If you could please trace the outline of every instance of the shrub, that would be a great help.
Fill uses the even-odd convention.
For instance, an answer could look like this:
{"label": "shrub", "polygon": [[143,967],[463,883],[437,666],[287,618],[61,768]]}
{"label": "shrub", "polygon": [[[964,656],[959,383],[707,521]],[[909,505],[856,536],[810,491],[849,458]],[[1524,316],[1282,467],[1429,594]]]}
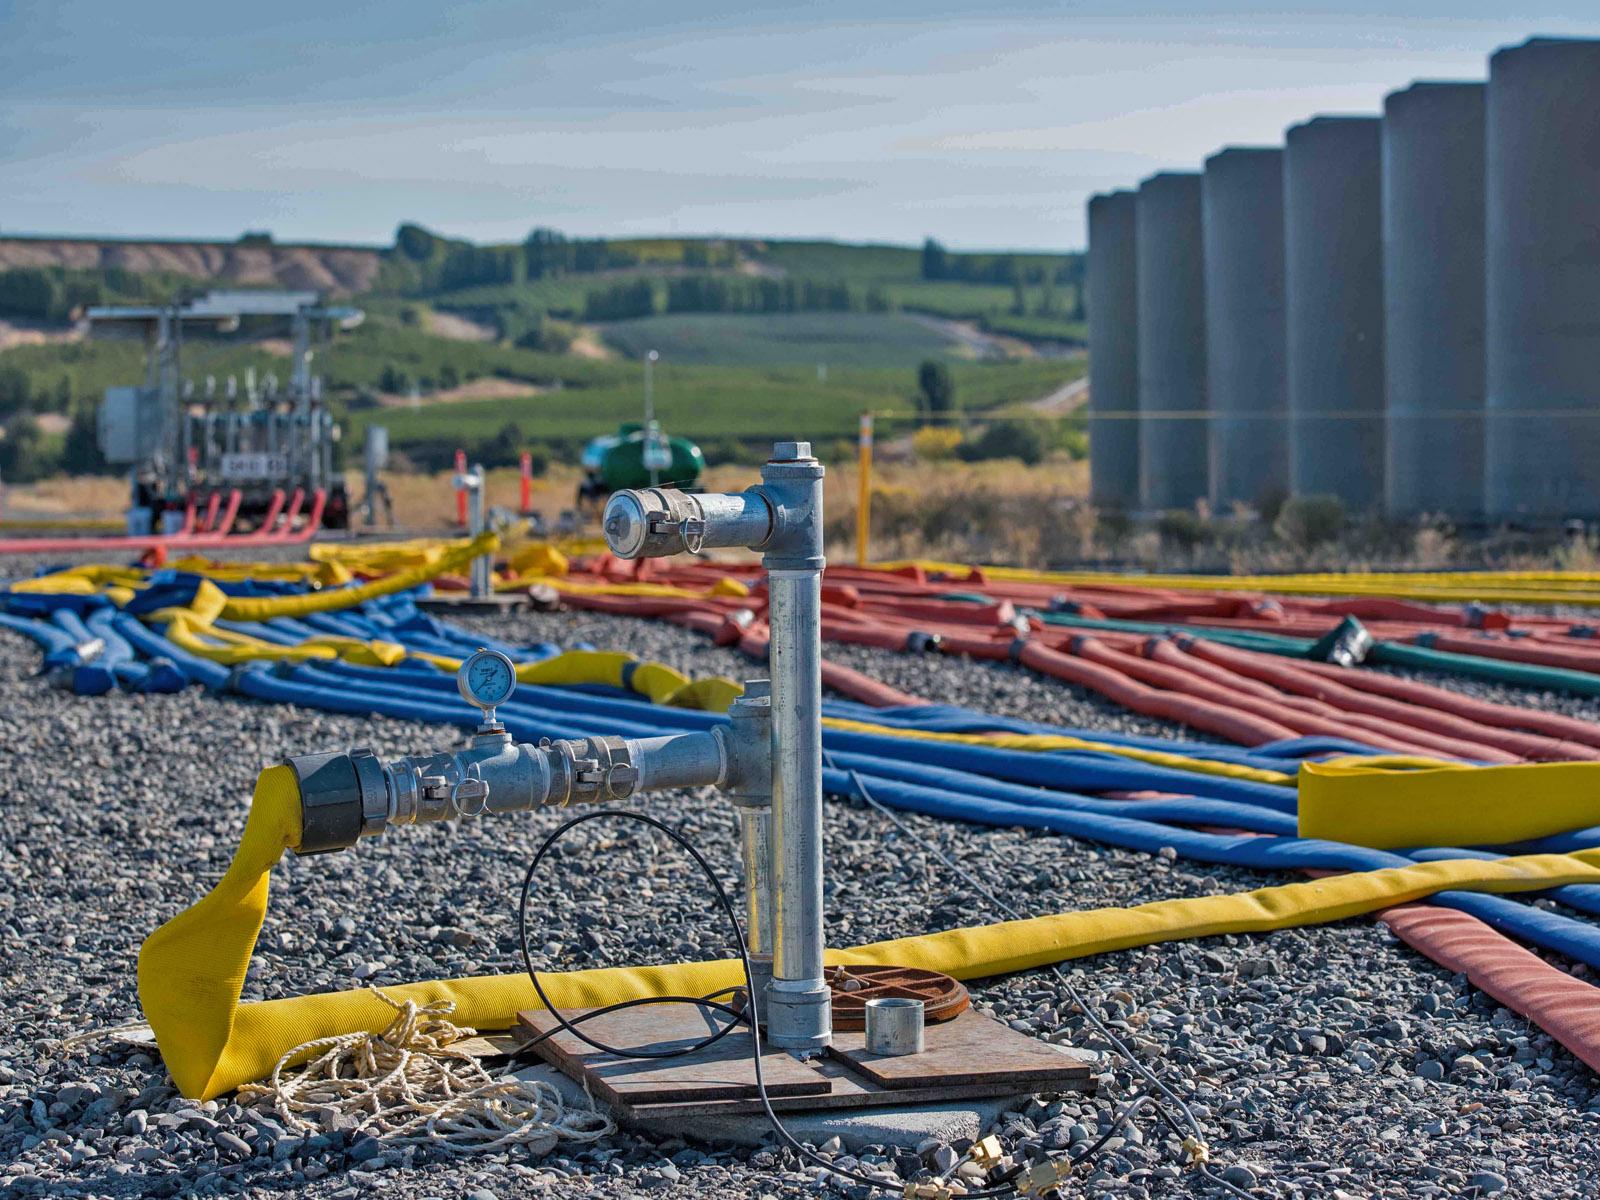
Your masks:
{"label": "shrub", "polygon": [[1015,458],[1027,465],[1035,465],[1044,459],[1047,447],[1046,435],[1035,421],[1000,421],[990,425],[977,437],[963,442],[959,450],[960,457],[967,461]]}
{"label": "shrub", "polygon": [[99,445],[96,420],[93,412],[81,411],[74,415],[65,437],[60,467],[67,473],[73,475],[97,474],[106,471],[107,465]]}
{"label": "shrub", "polygon": [[47,445],[37,422],[31,415],[23,414],[13,418],[5,428],[5,437],[0,442],[0,478],[15,483],[30,483],[53,474],[59,465],[58,451]]}
{"label": "shrub", "polygon": [[1072,461],[1081,461],[1088,456],[1088,435],[1086,431],[1080,428],[1073,428],[1069,427],[1062,430],[1059,437],[1060,446]]}
{"label": "shrub", "polygon": [[1348,518],[1343,502],[1335,495],[1312,495],[1290,498],[1282,504],[1273,527],[1277,536],[1293,549],[1304,552],[1334,540],[1347,528]]}
{"label": "shrub", "polygon": [[1209,523],[1193,510],[1175,509],[1163,512],[1157,519],[1156,528],[1163,542],[1175,548],[1191,553],[1210,538]]}
{"label": "shrub", "polygon": [[937,414],[950,412],[956,407],[955,388],[949,369],[944,363],[934,360],[926,360],[920,366],[918,372],[919,406],[924,407],[928,412]]}
{"label": "shrub", "polygon": [[521,454],[528,444],[519,425],[514,421],[505,423],[495,435],[479,442],[471,458],[489,468],[519,465]]}
{"label": "shrub", "polygon": [[564,354],[568,352],[574,339],[574,331],[570,325],[550,320],[545,314],[540,313],[532,320],[527,329],[515,338],[513,343],[517,348],[554,354]]}
{"label": "shrub", "polygon": [[917,458],[924,461],[946,461],[955,457],[963,439],[962,431],[948,426],[930,426],[917,430],[912,437],[912,448]]}

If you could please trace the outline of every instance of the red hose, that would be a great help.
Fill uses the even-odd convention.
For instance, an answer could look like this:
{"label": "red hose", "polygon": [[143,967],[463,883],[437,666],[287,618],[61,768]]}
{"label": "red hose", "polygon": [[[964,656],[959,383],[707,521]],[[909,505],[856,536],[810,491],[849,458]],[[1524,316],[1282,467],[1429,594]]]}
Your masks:
{"label": "red hose", "polygon": [[206,509],[204,515],[198,522],[197,531],[206,533],[211,532],[221,503],[221,493],[213,489],[209,495]]}
{"label": "red hose", "polygon": [[[828,661],[825,657],[821,664],[821,677],[823,686],[849,698],[876,707],[922,706],[926,701],[894,688],[850,667]],[[770,648],[770,631],[764,623],[752,622],[745,630],[738,643],[740,651],[758,661],[767,661]]]}
{"label": "red hose", "polygon": [[1448,970],[1464,973],[1473,985],[1538,1025],[1589,1066],[1600,1073],[1600,989],[1576,979],[1515,944],[1467,914],[1431,905],[1409,904],[1379,911],[1375,916],[1409,944]]}
{"label": "red hose", "polygon": [[[1252,695],[1260,695],[1295,712],[1308,714],[1322,720],[1335,722],[1361,734],[1357,740],[1373,742],[1375,738],[1387,738],[1394,734],[1392,723],[1357,711],[1353,712],[1331,701],[1284,694],[1246,676],[1232,674],[1221,668],[1183,653],[1168,640],[1152,639],[1146,651],[1148,656],[1224,685],[1236,687]],[[1406,741],[1431,753],[1453,758],[1504,763],[1524,761],[1520,756],[1483,744],[1480,740],[1454,738],[1421,728],[1406,728],[1403,734]]]}
{"label": "red hose", "polygon": [[1438,711],[1417,701],[1406,703],[1370,695],[1313,673],[1301,671],[1295,663],[1194,638],[1183,638],[1178,641],[1186,654],[1226,666],[1247,677],[1271,683],[1285,691],[1319,700],[1347,711],[1364,714],[1451,739],[1462,739],[1468,750],[1465,756],[1482,758],[1485,746],[1515,757],[1548,761],[1600,758],[1600,751],[1540,736],[1490,728],[1454,714]]}
{"label": "red hose", "polygon": [[1521,709],[1467,697],[1444,688],[1373,672],[1314,662],[1296,663],[1299,669],[1322,677],[1335,679],[1350,688],[1451,712],[1486,725],[1502,728],[1532,730],[1554,738],[1600,749],[1600,727],[1562,714]]}
{"label": "red hose", "polygon": [[1236,689],[1218,685],[1173,668],[1141,659],[1130,653],[1111,649],[1088,637],[1080,637],[1072,644],[1072,653],[1120,671],[1143,683],[1194,697],[1223,708],[1244,712],[1293,730],[1293,735],[1317,735],[1364,741],[1379,748],[1406,754],[1428,754],[1434,752],[1417,743],[1382,734],[1356,737],[1346,723],[1296,711],[1284,704],[1252,697]]}
{"label": "red hose", "polygon": [[253,538],[270,532],[273,528],[278,517],[284,506],[285,496],[283,489],[279,488],[273,492],[267,509],[255,531],[243,536]]}
{"label": "red hose", "polygon": [[1143,686],[1119,671],[1074,657],[1029,640],[1020,645],[1015,658],[1019,663],[1041,673],[1091,690],[1133,711],[1150,716],[1159,717],[1248,746],[1297,737],[1297,732],[1282,724],[1242,713],[1232,706],[1217,704],[1197,698],[1165,693]]}

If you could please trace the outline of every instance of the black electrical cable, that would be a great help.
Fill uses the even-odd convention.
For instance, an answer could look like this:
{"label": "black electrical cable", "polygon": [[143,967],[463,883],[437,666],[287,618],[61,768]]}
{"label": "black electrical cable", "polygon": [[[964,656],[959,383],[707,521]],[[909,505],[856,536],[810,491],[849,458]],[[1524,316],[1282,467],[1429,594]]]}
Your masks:
{"label": "black electrical cable", "polygon": [[[1140,1076],[1144,1082],[1176,1107],[1190,1127],[1188,1134],[1159,1105],[1154,1108],[1155,1114],[1181,1138],[1192,1136],[1195,1141],[1204,1144],[1203,1130],[1185,1101],[1145,1066],[1089,1005],[1058,964],[1051,964],[1051,969],[1073,1002],[1084,1014],[1094,1028]],[[1023,915],[997,897],[974,876],[933,843],[908,826],[890,809],[875,799],[857,771],[851,769],[848,774],[864,801],[888,818],[904,833],[930,852],[966,882],[1000,912],[1014,920],[1024,920]],[[1244,1200],[1253,1200],[1250,1194],[1211,1171],[1204,1161],[1196,1160],[1192,1166],[1202,1177]],[[1078,1162],[1100,1148],[1123,1119],[1133,1114],[1125,1109],[1124,1114],[1090,1150],[1071,1161]],[[833,767],[832,756],[824,751],[824,759]]]}
{"label": "black electrical cable", "polygon": [[[632,820],[660,831],[686,851],[711,883],[718,902],[733,931],[744,976],[746,997],[753,995],[752,970],[745,937],[732,902],[707,860],[684,836],[657,818],[629,810],[603,809],[576,816],[556,828],[544,839],[524,875],[519,906],[518,936],[525,967],[536,992],[558,1026],[597,1050],[617,1057],[668,1058],[688,1054],[709,1045],[741,1024],[749,1026],[752,1040],[751,1057],[757,1091],[767,1119],[782,1142],[804,1160],[849,1181],[899,1195],[904,1188],[841,1168],[804,1146],[783,1125],[772,1108],[763,1075],[760,1027],[753,1017],[754,1005],[747,1003],[742,1011],[698,997],[656,997],[623,1001],[569,1020],[550,1003],[533,968],[528,945],[526,916],[534,875],[550,848],[575,827],[599,819]],[[608,1012],[641,1004],[688,1003],[728,1012],[734,1019],[717,1033],[690,1046],[650,1052],[611,1047],[579,1031],[576,1025]],[[965,1200],[1018,1195],[1015,1188],[993,1187],[964,1193]],[[1006,1182],[1022,1172],[1022,1166],[1011,1167],[997,1182]]]}

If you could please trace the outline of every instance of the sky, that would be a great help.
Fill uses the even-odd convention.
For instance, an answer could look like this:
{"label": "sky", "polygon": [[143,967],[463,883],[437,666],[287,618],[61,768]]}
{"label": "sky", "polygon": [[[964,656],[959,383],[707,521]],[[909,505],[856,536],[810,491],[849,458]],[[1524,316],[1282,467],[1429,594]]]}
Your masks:
{"label": "sky", "polygon": [[536,225],[584,236],[725,235],[914,243],[929,235],[956,249],[1072,249],[1083,245],[1086,198],[1165,169],[1193,169],[1222,144],[1281,144],[1284,128],[1319,112],[1380,112],[1383,95],[1418,78],[1485,78],[1489,53],[1537,33],[1600,36],[1594,1],[1530,0],[1514,20],[1483,0],[1145,4],[866,0],[548,4],[531,0],[259,0],[246,4],[168,0],[0,0],[0,232],[233,239],[245,230],[269,230],[280,240],[388,243],[403,220],[475,240],[519,240]]}

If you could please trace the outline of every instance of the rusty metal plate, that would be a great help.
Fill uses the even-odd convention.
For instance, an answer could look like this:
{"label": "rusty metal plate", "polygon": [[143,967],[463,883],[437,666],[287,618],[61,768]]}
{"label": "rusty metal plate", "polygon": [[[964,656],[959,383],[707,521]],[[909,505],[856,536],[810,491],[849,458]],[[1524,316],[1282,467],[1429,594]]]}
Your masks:
{"label": "rusty metal plate", "polygon": [[867,1052],[862,1040],[852,1035],[838,1039],[828,1052],[873,1083],[888,1089],[1004,1084],[1022,1086],[1027,1090],[1068,1090],[1082,1088],[1092,1075],[1092,1067],[1080,1057],[973,1012],[958,1019],[924,1027],[925,1051],[914,1055],[884,1056]]}
{"label": "rusty metal plate", "polygon": [[833,1026],[835,1030],[850,1031],[865,1030],[865,1001],[887,997],[918,999],[923,1000],[925,1025],[949,1021],[970,1007],[970,995],[961,983],[948,975],[925,969],[888,966],[863,966],[847,965],[827,968],[826,975],[832,994]]}
{"label": "rusty metal plate", "polygon": [[[535,1038],[554,1028],[556,1032],[532,1050],[571,1078],[587,1083],[609,1103],[628,1106],[653,1103],[748,1099],[757,1097],[749,1032],[742,1029],[693,1054],[663,1059],[620,1059],[601,1053],[560,1028],[544,1009],[519,1012],[520,1030]],[[686,1004],[662,1004],[626,1009],[593,1019],[582,1027],[589,1036],[617,1047],[647,1046],[659,1050],[704,1039],[727,1019],[725,1015],[704,1012]],[[833,1086],[827,1078],[787,1053],[763,1048],[762,1073],[768,1094],[775,1097],[825,1095]],[[589,1010],[578,1009],[565,1014],[569,1019]]]}

